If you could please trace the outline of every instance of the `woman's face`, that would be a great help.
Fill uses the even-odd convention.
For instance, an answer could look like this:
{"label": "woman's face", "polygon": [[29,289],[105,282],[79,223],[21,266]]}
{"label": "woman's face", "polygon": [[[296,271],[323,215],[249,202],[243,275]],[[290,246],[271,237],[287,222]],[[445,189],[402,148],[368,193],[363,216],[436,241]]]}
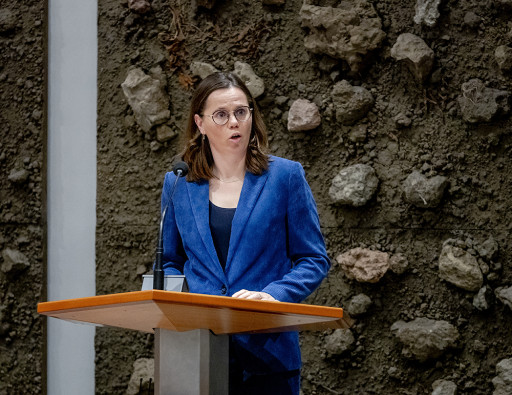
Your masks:
{"label": "woman's face", "polygon": [[[214,158],[218,155],[224,155],[237,154],[245,156],[251,135],[252,121],[252,113],[245,122],[237,119],[236,113],[239,119],[243,119],[244,112],[248,110],[249,105],[246,95],[240,88],[230,87],[212,92],[207,99],[202,117],[196,113],[194,119],[197,126],[202,134],[207,136]],[[217,124],[227,118],[227,122],[223,125]],[[212,117],[215,116],[216,123]]]}

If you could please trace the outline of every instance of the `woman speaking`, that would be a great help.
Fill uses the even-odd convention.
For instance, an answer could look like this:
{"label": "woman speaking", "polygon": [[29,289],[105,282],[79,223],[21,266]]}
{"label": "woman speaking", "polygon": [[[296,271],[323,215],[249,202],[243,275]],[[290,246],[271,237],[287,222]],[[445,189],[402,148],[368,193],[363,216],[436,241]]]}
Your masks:
{"label": "woman speaking", "polygon": [[[231,73],[215,73],[202,80],[193,94],[183,150],[181,157],[190,167],[185,183],[178,185],[168,209],[163,229],[164,237],[163,267],[165,274],[185,274],[190,292],[269,301],[300,302],[312,293],[326,275],[330,265],[320,228],[316,205],[302,167],[299,163],[267,155],[267,131],[260,112],[248,89],[240,79]],[[230,394],[299,394],[301,358],[297,331],[269,334],[233,335],[230,339],[230,367],[229,382]],[[166,173],[162,195],[162,209],[169,203],[170,192],[176,176],[172,173]]]}

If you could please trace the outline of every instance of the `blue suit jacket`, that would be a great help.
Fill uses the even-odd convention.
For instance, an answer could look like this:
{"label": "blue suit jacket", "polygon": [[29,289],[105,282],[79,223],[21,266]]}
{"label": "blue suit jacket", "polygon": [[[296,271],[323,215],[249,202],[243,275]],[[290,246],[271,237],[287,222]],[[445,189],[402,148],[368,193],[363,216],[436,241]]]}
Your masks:
{"label": "blue suit jacket", "polygon": [[[164,252],[163,257],[165,274],[185,274],[191,292],[205,294],[230,296],[241,289],[266,292],[279,301],[290,302],[300,302],[315,289],[326,275],[330,265],[320,227],[315,201],[304,175],[304,171],[299,163],[276,157],[270,157],[269,169],[260,176],[247,172],[233,220],[229,247],[225,270],[221,267],[214,245],[209,224],[209,185],[207,181],[196,183],[179,181],[164,224]],[[247,371],[257,373],[298,369],[301,364],[297,332],[233,336],[239,354],[243,354]],[[162,209],[168,203],[170,191],[175,180],[174,173],[166,173],[162,195]]]}

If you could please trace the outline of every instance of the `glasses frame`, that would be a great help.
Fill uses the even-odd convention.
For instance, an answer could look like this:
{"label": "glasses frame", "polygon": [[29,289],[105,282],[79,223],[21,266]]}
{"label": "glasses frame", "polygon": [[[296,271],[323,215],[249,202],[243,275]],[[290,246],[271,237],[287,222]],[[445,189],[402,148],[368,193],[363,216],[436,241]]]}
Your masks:
{"label": "glasses frame", "polygon": [[[235,110],[231,111],[223,110],[217,110],[212,114],[203,114],[203,116],[207,116],[211,117],[213,122],[217,125],[222,126],[228,123],[231,116],[233,114],[235,118],[238,122],[248,122],[251,117],[253,112],[253,108],[249,106],[240,106],[235,109]],[[220,124],[216,122],[214,117],[216,113],[220,112],[218,111],[225,111],[229,113],[228,117],[224,123]],[[243,120],[238,119],[238,118],[235,112],[241,108],[247,108],[249,111],[249,115],[247,119]]]}

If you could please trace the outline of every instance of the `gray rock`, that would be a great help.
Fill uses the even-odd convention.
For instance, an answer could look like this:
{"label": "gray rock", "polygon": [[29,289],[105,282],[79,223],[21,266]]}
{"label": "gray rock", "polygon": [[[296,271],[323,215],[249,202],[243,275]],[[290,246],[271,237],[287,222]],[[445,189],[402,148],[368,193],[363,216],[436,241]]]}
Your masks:
{"label": "gray rock", "polygon": [[509,47],[505,45],[501,45],[496,48],[494,55],[495,55],[495,59],[498,65],[501,70],[507,71],[512,69],[512,48]]}
{"label": "gray rock", "polygon": [[129,9],[140,14],[144,14],[148,12],[151,8],[151,5],[148,0],[128,0],[128,5]]}
{"label": "gray rock", "polygon": [[512,394],[512,358],[501,360],[496,366],[496,370],[497,376],[492,379],[492,382],[495,388],[492,395],[508,395]]}
{"label": "gray rock", "polygon": [[6,8],[1,8],[0,11],[0,33],[7,33],[15,29],[17,25],[17,21],[18,19],[16,16],[10,9]]}
{"label": "gray rock", "polygon": [[354,279],[359,282],[377,283],[382,278],[389,268],[389,256],[386,252],[375,251],[357,247],[337,256],[336,260],[349,279]]}
{"label": "gray rock", "polygon": [[398,321],[391,326],[391,330],[404,345],[402,352],[403,355],[410,358],[414,358],[421,362],[440,357],[448,348],[455,346],[459,336],[457,329],[452,325],[445,321],[438,321],[421,317],[423,318],[417,318],[410,322]]}
{"label": "gray rock", "polygon": [[165,92],[164,87],[159,78],[153,78],[138,68],[130,70],[125,80],[121,85],[126,98],[134,113],[135,118],[140,127],[147,132],[154,126],[166,122],[169,118],[170,114],[169,107],[169,98]]}
{"label": "gray rock", "polygon": [[417,0],[415,11],[414,22],[417,24],[424,24],[428,26],[434,26],[436,23],[440,15],[438,8],[442,0]]}
{"label": "gray rock", "polygon": [[423,83],[431,71],[434,61],[434,51],[419,37],[410,33],[403,33],[398,38],[391,50],[391,56],[398,61],[403,61],[411,72],[420,83]]}
{"label": "gray rock", "polygon": [[24,254],[17,250],[9,249],[11,248],[7,248],[2,251],[3,262],[1,266],[1,271],[7,274],[8,273],[14,274],[22,271],[29,267],[30,265],[28,258]]}
{"label": "gray rock", "polygon": [[140,393],[139,391],[140,381],[142,378],[142,384],[144,388],[147,388],[149,384],[149,380],[154,378],[154,359],[144,358],[138,358],[133,364],[133,371],[128,384],[128,387],[125,394],[128,395],[135,395]]}
{"label": "gray rock", "polygon": [[208,63],[197,61],[193,61],[190,65],[190,69],[193,75],[198,75],[202,80],[211,74],[220,71],[212,65]]}
{"label": "gray rock", "polygon": [[159,142],[164,142],[172,139],[178,135],[178,133],[173,129],[167,125],[160,125],[156,127],[156,137]]}
{"label": "gray rock", "polygon": [[25,183],[28,179],[30,175],[30,174],[28,170],[21,168],[23,169],[12,169],[8,177],[9,181],[10,181],[16,184],[21,184]]}
{"label": "gray rock", "polygon": [[374,103],[374,99],[370,92],[363,87],[350,85],[349,81],[343,80],[334,85],[331,95],[335,108],[336,120],[345,125],[352,125],[366,115],[372,107]]}
{"label": "gray rock", "polygon": [[492,236],[479,245],[476,245],[475,248],[478,253],[482,258],[487,260],[489,261],[493,259],[497,256],[499,250],[499,246]]}
{"label": "gray rock", "polygon": [[512,286],[508,287],[500,287],[495,290],[495,294],[498,299],[507,306],[511,309],[512,309]]}
{"label": "gray rock", "polygon": [[409,265],[409,263],[406,256],[400,253],[399,253],[392,255],[390,258],[390,268],[394,273],[399,275],[404,273],[407,269]]}
{"label": "gray rock", "polygon": [[460,288],[470,291],[477,291],[482,287],[483,281],[483,276],[477,261],[475,257],[469,253],[458,247],[446,244],[445,244],[442,249],[439,259],[439,276],[443,279],[451,283]]}
{"label": "gray rock", "polygon": [[473,12],[471,11],[467,11],[464,17],[464,24],[469,27],[475,29],[473,28],[477,28],[480,24],[482,20],[482,18]]}
{"label": "gray rock", "polygon": [[325,349],[328,355],[340,355],[344,353],[353,349],[355,343],[355,339],[350,329],[337,329],[331,334],[326,337],[325,345]]}
{"label": "gray rock", "polygon": [[312,130],[318,127],[321,122],[321,118],[319,110],[316,104],[304,99],[297,99],[292,104],[288,113],[288,123],[287,127],[289,131],[305,131]]}
{"label": "gray rock", "polygon": [[234,66],[234,73],[243,81],[254,98],[261,96],[265,90],[264,80],[257,76],[250,65],[246,63],[237,61]]}
{"label": "gray rock", "polygon": [[435,381],[434,381],[432,385],[433,391],[431,395],[456,395],[457,391],[457,385],[453,382],[448,380],[440,379]]}
{"label": "gray rock", "polygon": [[472,79],[467,82],[462,84],[462,94],[457,100],[461,110],[463,118],[466,122],[470,123],[489,122],[495,118],[498,114],[507,114],[509,111],[509,92],[485,87],[482,81],[478,79]]}
{"label": "gray rock", "polygon": [[379,181],[374,170],[371,166],[363,164],[357,164],[342,169],[334,178],[329,189],[329,195],[336,204],[349,205],[356,207],[364,206],[373,196],[377,189]]}
{"label": "gray rock", "polygon": [[327,7],[322,7],[306,4],[301,7],[300,16],[303,26],[309,30],[309,35],[305,37],[304,44],[309,51],[318,54],[325,54],[332,57],[345,60],[353,71],[358,71],[365,56],[374,49],[379,48],[385,36],[380,19],[372,4],[364,0],[356,0],[352,2],[342,2],[337,8]]}
{"label": "gray rock", "polygon": [[351,316],[358,316],[366,313],[372,304],[371,298],[364,294],[358,294],[351,299],[347,305],[347,310]]}
{"label": "gray rock", "polygon": [[413,171],[407,178],[404,183],[403,188],[405,199],[408,203],[420,208],[429,208],[438,206],[442,199],[445,190],[448,185],[447,177],[441,176],[436,176],[429,179],[417,171]]}
{"label": "gray rock", "polygon": [[478,292],[473,299],[473,305],[476,309],[480,311],[484,311],[488,309],[489,307],[486,297],[487,287],[483,286]]}
{"label": "gray rock", "polygon": [[403,113],[398,113],[393,119],[398,127],[405,128],[411,126],[412,122],[412,121],[408,116]]}

